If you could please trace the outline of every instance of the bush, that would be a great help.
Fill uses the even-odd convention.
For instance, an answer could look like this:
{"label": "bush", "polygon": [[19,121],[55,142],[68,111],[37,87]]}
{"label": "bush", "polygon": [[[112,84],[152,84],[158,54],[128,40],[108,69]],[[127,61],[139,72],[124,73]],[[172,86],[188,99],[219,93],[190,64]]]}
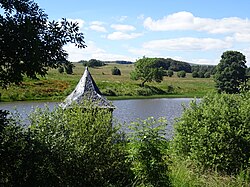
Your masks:
{"label": "bush", "polygon": [[192,77],[194,78],[198,78],[199,76],[198,72],[197,71],[193,71],[195,72],[192,72]]}
{"label": "bush", "polygon": [[173,70],[168,70],[167,72],[167,76],[170,77],[172,77],[174,74]]}
{"label": "bush", "polygon": [[204,75],[204,78],[210,78],[211,74],[208,72],[207,71]]}
{"label": "bush", "polygon": [[64,71],[64,69],[61,65],[58,69],[59,74],[60,73],[63,73]]}
{"label": "bush", "polygon": [[121,75],[121,73],[120,69],[117,68],[117,67],[113,67],[115,68],[111,69],[112,75]]}
{"label": "bush", "polygon": [[178,73],[177,71],[177,76],[181,78],[187,77],[186,76],[186,72],[184,71],[179,71]]}
{"label": "bush", "polygon": [[130,133],[128,147],[129,154],[128,161],[132,163],[132,170],[135,176],[135,180],[134,181],[133,186],[150,186],[159,187],[170,186],[169,174],[168,172],[167,151],[168,143],[165,137],[166,125],[166,120],[162,119],[156,120],[153,118],[149,118],[146,120],[139,120],[131,124],[130,129]]}
{"label": "bush", "polygon": [[191,102],[190,108],[185,110],[182,116],[175,125],[175,134],[173,144],[175,149],[178,154],[183,156],[188,157],[197,162],[205,168],[217,169],[219,171],[227,172],[228,174],[235,173],[249,166],[250,150],[250,128],[249,124],[250,118],[250,92],[241,95],[213,94],[204,97],[200,103],[195,102]]}
{"label": "bush", "polygon": [[99,109],[91,109],[87,105],[84,109],[80,106],[76,106],[65,110],[57,108],[50,112],[48,108],[43,110],[37,109],[30,117],[31,126],[26,128],[13,124],[12,121],[5,121],[6,116],[5,112],[0,116],[3,128],[0,133],[0,138],[1,142],[0,147],[0,183],[5,186],[126,186],[132,182],[133,175],[130,169],[130,162],[125,162],[127,155],[125,148],[125,143],[124,135],[118,132],[118,127],[112,127],[112,115],[110,111]]}

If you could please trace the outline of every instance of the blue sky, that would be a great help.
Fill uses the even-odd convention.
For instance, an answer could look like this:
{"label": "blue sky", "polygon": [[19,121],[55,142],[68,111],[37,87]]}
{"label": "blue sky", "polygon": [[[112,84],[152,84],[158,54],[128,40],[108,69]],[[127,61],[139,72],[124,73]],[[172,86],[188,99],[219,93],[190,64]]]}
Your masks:
{"label": "blue sky", "polygon": [[[50,20],[58,20],[62,18],[66,18],[73,21],[78,21],[82,32],[84,33],[87,48],[82,50],[75,48],[73,44],[65,46],[65,50],[69,53],[69,60],[74,61],[94,59],[105,60],[124,60],[135,61],[143,56],[150,57],[158,57],[171,58],[199,64],[218,64],[222,53],[227,50],[236,50],[241,52],[250,60],[250,0],[142,0],[128,0],[124,1],[114,0],[91,0],[87,1],[77,0],[35,0],[39,5],[48,15]],[[250,66],[250,61],[246,65]]]}

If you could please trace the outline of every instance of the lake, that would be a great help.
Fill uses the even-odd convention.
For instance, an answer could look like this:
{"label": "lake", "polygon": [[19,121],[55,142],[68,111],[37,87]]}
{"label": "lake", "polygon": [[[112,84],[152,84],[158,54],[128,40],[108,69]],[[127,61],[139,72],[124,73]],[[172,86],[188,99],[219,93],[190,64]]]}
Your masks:
{"label": "lake", "polygon": [[[146,119],[149,117],[159,118],[160,117],[165,117],[167,120],[169,125],[167,130],[170,137],[172,133],[172,125],[175,118],[180,117],[183,111],[183,105],[187,106],[192,99],[188,98],[162,98],[160,99],[145,99],[123,100],[116,100],[112,101],[116,108],[113,113],[114,118],[115,118],[121,123],[125,123],[127,124],[138,119]],[[29,113],[33,111],[36,107],[43,108],[47,105],[51,109],[58,106],[59,102],[31,102],[22,101],[18,102],[0,102],[0,109],[8,110],[12,112],[16,110],[20,113],[21,117],[25,119]]]}

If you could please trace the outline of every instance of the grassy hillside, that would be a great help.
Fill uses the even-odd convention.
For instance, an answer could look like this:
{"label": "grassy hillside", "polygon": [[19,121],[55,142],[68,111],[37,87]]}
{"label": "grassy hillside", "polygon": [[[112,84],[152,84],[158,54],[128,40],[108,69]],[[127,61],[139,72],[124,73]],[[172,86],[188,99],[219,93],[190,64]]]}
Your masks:
{"label": "grassy hillside", "polygon": [[[173,77],[164,77],[164,80],[160,83],[151,82],[146,84],[145,88],[139,87],[140,81],[136,81],[130,80],[130,73],[134,68],[133,64],[109,64],[102,67],[96,68],[90,68],[89,70],[101,91],[105,95],[112,99],[158,97],[201,97],[207,93],[214,90],[214,82],[212,78],[206,79],[192,78],[191,74],[187,74],[187,78],[178,78],[175,73]],[[57,69],[49,70],[47,77],[39,77],[39,80],[33,80],[26,78],[20,86],[11,85],[7,90],[0,89],[1,97],[1,101],[26,100],[63,100],[75,87],[84,72],[84,66],[81,64],[75,64],[74,72],[71,76],[65,73],[60,74]],[[121,70],[121,76],[116,76],[111,74],[111,69],[115,66]]]}

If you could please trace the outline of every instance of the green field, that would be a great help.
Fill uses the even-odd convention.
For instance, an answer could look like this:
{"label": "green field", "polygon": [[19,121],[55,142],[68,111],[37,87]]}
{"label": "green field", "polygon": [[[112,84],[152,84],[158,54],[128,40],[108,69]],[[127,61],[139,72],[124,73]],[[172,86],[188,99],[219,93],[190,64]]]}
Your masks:
{"label": "green field", "polygon": [[[175,73],[173,77],[164,77],[164,80],[160,83],[151,82],[146,84],[144,88],[140,87],[140,81],[134,81],[130,79],[130,73],[134,68],[133,64],[126,65],[118,64],[108,64],[104,66],[96,68],[88,68],[101,92],[110,99],[122,99],[162,97],[203,97],[205,94],[214,90],[214,82],[212,78],[207,79],[203,78],[192,78],[191,74],[187,74],[187,78],[178,78]],[[6,90],[2,89],[0,90],[1,96],[1,101],[28,100],[63,100],[66,96],[72,92],[84,72],[84,67],[82,64],[76,63],[71,76],[65,73],[60,74],[57,69],[52,69],[48,71],[48,75],[45,77],[39,77],[39,80],[33,80],[26,77],[20,86],[13,85]],[[115,66],[121,70],[121,76],[116,76],[111,74],[111,69]]]}

